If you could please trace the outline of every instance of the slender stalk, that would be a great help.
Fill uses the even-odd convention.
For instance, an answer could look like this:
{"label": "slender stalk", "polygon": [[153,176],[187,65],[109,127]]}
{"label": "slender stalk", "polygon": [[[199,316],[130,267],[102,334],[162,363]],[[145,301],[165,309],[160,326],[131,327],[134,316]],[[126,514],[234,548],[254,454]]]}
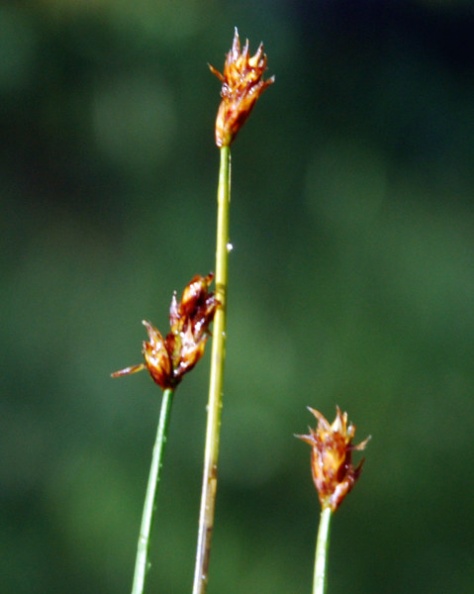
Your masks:
{"label": "slender stalk", "polygon": [[314,571],[313,594],[324,594],[326,590],[326,571],[329,545],[330,523],[332,515],[332,511],[330,507],[324,507],[321,512],[317,540]]}
{"label": "slender stalk", "polygon": [[143,510],[137,549],[133,582],[132,590],[132,594],[143,594],[145,585],[146,576],[150,565],[148,557],[150,544],[150,534],[152,526],[154,513],[156,508],[156,503],[160,474],[163,464],[163,458],[166,444],[171,413],[171,409],[174,393],[172,389],[166,389],[163,393],[159,420],[156,438],[153,450],[151,465]]}
{"label": "slender stalk", "polygon": [[214,520],[215,503],[217,484],[217,469],[219,450],[225,353],[226,331],[226,306],[228,275],[229,227],[231,159],[229,146],[220,147],[220,164],[217,200],[218,206],[216,248],[216,267],[215,272],[216,296],[220,304],[216,312],[214,320],[209,392],[207,412],[207,422],[205,446],[203,478],[196,559],[193,590],[193,594],[204,594],[207,588],[209,563]]}

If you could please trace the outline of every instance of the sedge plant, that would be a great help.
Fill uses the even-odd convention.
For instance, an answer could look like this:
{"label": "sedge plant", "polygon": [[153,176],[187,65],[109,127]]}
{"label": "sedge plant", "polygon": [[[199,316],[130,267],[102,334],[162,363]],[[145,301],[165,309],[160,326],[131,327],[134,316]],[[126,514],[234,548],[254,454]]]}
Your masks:
{"label": "sedge plant", "polygon": [[214,293],[208,290],[213,278],[213,273],[205,277],[195,276],[185,288],[180,301],[173,295],[169,313],[170,331],[165,338],[149,321],[142,321],[147,331],[149,340],[143,343],[144,362],[113,373],[111,377],[120,377],[146,369],[154,381],[163,391],[158,427],[153,451],[138,541],[132,589],[132,594],[143,594],[147,575],[150,564],[149,555],[151,530],[157,501],[158,489],[168,435],[172,405],[174,394],[184,375],[193,369],[204,353],[205,345],[209,335],[209,326],[214,317],[218,303]]}
{"label": "sedge plant", "polygon": [[355,468],[352,463],[352,451],[357,450],[364,450],[369,438],[357,445],[352,444],[356,429],[355,425],[348,423],[348,415],[337,407],[336,418],[331,425],[319,411],[309,408],[310,412],[316,417],[318,424],[316,429],[310,429],[309,435],[299,435],[295,436],[311,445],[311,468],[314,485],[318,493],[321,509],[319,527],[317,537],[312,594],[325,594],[327,583],[327,564],[331,521],[333,514],[339,507],[347,495],[352,489],[360,476],[364,459]]}
{"label": "sedge plant", "polygon": [[247,119],[260,96],[274,81],[274,76],[264,81],[263,76],[267,66],[267,58],[261,43],[255,55],[250,56],[248,39],[242,49],[237,29],[235,29],[232,47],[227,55],[222,73],[210,65],[211,72],[222,82],[221,99],[215,125],[215,142],[220,152],[220,162],[217,197],[216,261],[215,267],[216,296],[219,303],[215,316],[212,348],[203,476],[196,557],[193,590],[193,594],[205,594],[208,582],[208,572],[212,540],[217,484],[217,474],[219,451],[225,356],[227,305],[229,236],[229,224],[231,185],[231,156],[230,147],[240,129]]}

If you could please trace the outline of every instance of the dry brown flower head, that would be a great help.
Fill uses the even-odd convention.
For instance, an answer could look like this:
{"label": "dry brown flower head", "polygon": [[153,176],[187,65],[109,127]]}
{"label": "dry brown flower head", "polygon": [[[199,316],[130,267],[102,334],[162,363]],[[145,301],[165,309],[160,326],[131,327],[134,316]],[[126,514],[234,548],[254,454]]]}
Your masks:
{"label": "dry brown flower head", "polygon": [[248,117],[258,99],[265,89],[275,81],[273,76],[267,80],[263,80],[263,75],[267,67],[267,59],[262,42],[254,56],[249,56],[249,43],[247,39],[242,51],[237,27],[235,29],[232,49],[227,54],[223,73],[220,73],[217,69],[210,65],[211,72],[216,75],[222,83],[221,94],[222,99],[218,111],[215,128],[215,139],[218,147],[229,146]]}
{"label": "dry brown flower head", "polygon": [[213,273],[204,277],[196,275],[185,288],[179,303],[174,293],[170,308],[170,331],[165,338],[149,321],[142,322],[146,328],[150,340],[143,342],[144,363],[132,366],[113,373],[111,377],[119,377],[147,369],[153,379],[162,389],[175,388],[181,381],[184,374],[191,370],[203,356],[206,342],[209,336],[209,326],[213,319],[218,303],[213,292],[209,292],[209,287],[213,279]]}
{"label": "dry brown flower head", "polygon": [[310,445],[312,449],[311,458],[311,465],[313,480],[318,493],[320,502],[323,508],[331,507],[332,511],[336,510],[353,487],[360,475],[364,459],[355,468],[352,463],[352,451],[357,450],[363,450],[370,438],[355,446],[351,444],[355,435],[356,427],[348,421],[347,412],[342,413],[338,406],[337,413],[334,421],[331,425],[319,411],[309,408],[310,412],[318,419],[318,425],[316,429],[310,429],[309,435],[300,435],[296,436]]}

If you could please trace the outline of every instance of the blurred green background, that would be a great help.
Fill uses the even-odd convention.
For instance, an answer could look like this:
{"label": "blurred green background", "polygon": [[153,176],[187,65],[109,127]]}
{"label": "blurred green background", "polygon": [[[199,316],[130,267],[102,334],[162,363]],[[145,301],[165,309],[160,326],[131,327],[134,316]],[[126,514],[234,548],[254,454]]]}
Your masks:
{"label": "blurred green background", "polygon": [[[219,83],[207,69],[208,61],[221,70],[236,24],[253,51],[263,39],[276,83],[265,93],[233,148],[232,244],[227,369],[216,527],[208,594],[309,594],[319,507],[310,476],[309,447],[292,437],[314,422],[305,406],[317,408],[332,420],[338,403],[358,427],[358,441],[371,434],[363,477],[334,519],[330,557],[330,593],[472,593],[474,576],[473,433],[474,397],[474,212],[474,11],[469,1],[265,0],[234,2],[223,0],[47,0],[24,3],[17,0],[0,5],[1,388],[0,413],[0,592],[22,594],[119,594],[130,590],[137,535],[159,405],[159,391],[146,374],[111,381],[110,372],[141,361],[142,318],[166,330],[169,299],[195,275],[213,269],[218,152],[213,144],[213,124],[219,100]],[[153,563],[149,592],[184,594],[191,591],[199,503],[209,355],[181,385],[176,398],[152,552]]]}

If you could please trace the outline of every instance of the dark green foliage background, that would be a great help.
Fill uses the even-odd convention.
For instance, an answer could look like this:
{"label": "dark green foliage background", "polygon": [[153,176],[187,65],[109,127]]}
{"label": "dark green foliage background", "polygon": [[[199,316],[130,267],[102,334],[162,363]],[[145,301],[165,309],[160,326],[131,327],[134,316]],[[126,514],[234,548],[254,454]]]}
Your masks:
{"label": "dark green foliage background", "polygon": [[[34,3],[4,2],[0,8],[1,389],[0,412],[0,592],[20,594],[119,594],[130,590],[136,540],[159,404],[159,392],[146,374],[112,382],[109,372],[139,362],[144,317],[165,330],[172,291],[213,268],[218,153],[212,142],[220,83],[207,71],[207,61],[221,69],[236,24],[254,49],[263,38],[276,84],[265,94],[233,147],[232,241],[227,370],[216,527],[209,594],[309,594],[319,507],[309,472],[309,448],[293,437],[314,421],[305,408],[308,404],[332,418],[338,403],[357,425],[359,439],[372,435],[362,480],[334,519],[329,593],[471,593],[474,577],[473,430],[474,404],[474,213],[474,12],[469,2],[284,1],[164,0],[45,0]],[[177,391],[152,552],[153,563],[149,592],[184,594],[191,591],[198,514],[208,368],[208,357]]]}

